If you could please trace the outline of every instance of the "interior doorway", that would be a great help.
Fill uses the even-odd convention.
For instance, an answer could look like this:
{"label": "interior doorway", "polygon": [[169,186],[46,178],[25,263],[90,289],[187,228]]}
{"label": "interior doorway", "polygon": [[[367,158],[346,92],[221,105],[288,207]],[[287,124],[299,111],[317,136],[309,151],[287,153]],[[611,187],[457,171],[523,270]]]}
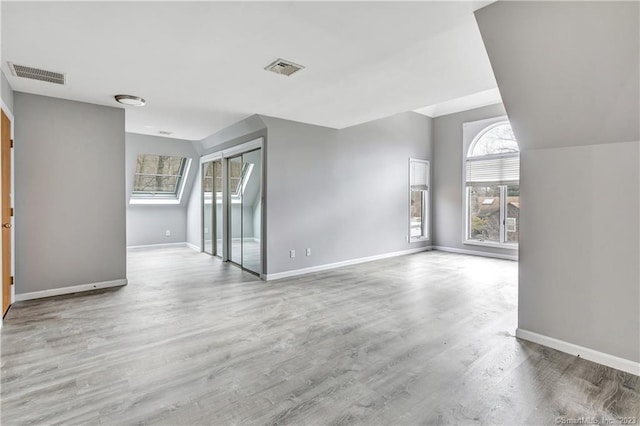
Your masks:
{"label": "interior doorway", "polygon": [[2,316],[4,317],[10,307],[12,294],[11,288],[13,283],[12,268],[12,220],[13,212],[11,199],[12,183],[12,167],[11,150],[12,146],[11,133],[11,121],[3,109],[1,112],[1,147],[0,158],[2,170],[2,194],[0,202],[1,206],[2,224]]}

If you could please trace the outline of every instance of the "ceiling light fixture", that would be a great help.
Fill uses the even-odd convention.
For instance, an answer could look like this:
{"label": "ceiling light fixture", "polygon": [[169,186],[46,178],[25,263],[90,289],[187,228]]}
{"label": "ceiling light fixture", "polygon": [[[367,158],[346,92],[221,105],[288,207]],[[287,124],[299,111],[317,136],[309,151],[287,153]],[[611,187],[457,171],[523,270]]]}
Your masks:
{"label": "ceiling light fixture", "polygon": [[113,98],[118,102],[125,105],[136,106],[143,106],[146,104],[146,100],[142,98],[137,96],[127,95],[117,95]]}

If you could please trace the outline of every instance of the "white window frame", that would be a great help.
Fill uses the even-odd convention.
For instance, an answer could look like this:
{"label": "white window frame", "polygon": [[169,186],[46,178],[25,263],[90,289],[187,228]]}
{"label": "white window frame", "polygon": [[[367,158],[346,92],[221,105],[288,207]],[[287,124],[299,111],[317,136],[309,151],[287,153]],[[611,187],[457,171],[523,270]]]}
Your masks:
{"label": "white window frame", "polygon": [[[410,158],[409,161],[408,198],[408,202],[407,204],[409,208],[408,217],[408,235],[407,239],[409,243],[428,241],[430,237],[430,216],[429,212],[430,204],[430,161],[420,159]],[[414,175],[413,177],[414,164],[422,164],[426,166],[426,174],[424,177],[424,181],[426,184],[426,189],[422,190],[423,194],[422,200],[423,202],[422,209],[421,236],[411,236],[411,195],[414,190],[412,187],[414,183]]]}
{"label": "white window frame", "polygon": [[496,158],[513,156],[515,154],[504,154],[490,155],[482,157],[468,157],[469,150],[479,136],[482,135],[487,128],[492,127],[504,122],[509,122],[507,115],[471,122],[463,123],[463,144],[462,167],[462,188],[464,213],[462,216],[463,221],[462,228],[462,244],[469,245],[518,250],[520,244],[511,242],[506,242],[507,238],[506,230],[507,202],[507,186],[514,184],[519,184],[519,180],[515,182],[487,184],[487,186],[498,186],[500,190],[500,242],[471,239],[468,238],[470,221],[469,206],[470,188],[467,184],[467,160]]}

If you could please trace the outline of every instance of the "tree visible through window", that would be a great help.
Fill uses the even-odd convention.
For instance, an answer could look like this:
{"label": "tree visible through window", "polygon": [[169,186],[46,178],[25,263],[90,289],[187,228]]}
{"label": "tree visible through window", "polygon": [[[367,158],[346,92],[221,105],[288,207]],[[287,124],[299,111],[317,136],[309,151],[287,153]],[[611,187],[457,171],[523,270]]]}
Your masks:
{"label": "tree visible through window", "polygon": [[519,148],[511,127],[509,123],[502,122],[496,125],[490,126],[482,131],[476,138],[469,149],[468,157],[478,157],[490,155],[509,154],[519,153]]}
{"label": "tree visible through window", "polygon": [[[247,183],[253,169],[253,164],[234,162],[229,162],[229,175],[232,198],[239,197],[243,186]],[[214,189],[221,203],[222,189],[222,173],[221,164],[217,162],[211,162],[204,170],[204,175],[203,184],[205,193],[211,193]]]}
{"label": "tree visible through window", "polygon": [[491,125],[479,132],[470,145],[465,158],[467,219],[466,240],[501,244],[518,242],[519,216],[519,148],[509,122],[500,122]]}
{"label": "tree visible through window", "polygon": [[132,198],[148,198],[152,197],[169,198],[179,198],[183,178],[187,164],[187,159],[183,157],[148,154],[138,154],[137,159],[136,170]]}

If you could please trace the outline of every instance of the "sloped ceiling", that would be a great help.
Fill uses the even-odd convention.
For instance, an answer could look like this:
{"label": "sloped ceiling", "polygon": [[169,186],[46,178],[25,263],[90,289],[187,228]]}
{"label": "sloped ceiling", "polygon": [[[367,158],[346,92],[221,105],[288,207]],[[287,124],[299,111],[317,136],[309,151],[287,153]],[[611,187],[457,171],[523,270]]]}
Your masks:
{"label": "sloped ceiling", "polygon": [[532,2],[496,2],[475,13],[495,74],[503,101],[521,148],[528,149],[636,141],[640,140],[640,53],[639,2]]}

